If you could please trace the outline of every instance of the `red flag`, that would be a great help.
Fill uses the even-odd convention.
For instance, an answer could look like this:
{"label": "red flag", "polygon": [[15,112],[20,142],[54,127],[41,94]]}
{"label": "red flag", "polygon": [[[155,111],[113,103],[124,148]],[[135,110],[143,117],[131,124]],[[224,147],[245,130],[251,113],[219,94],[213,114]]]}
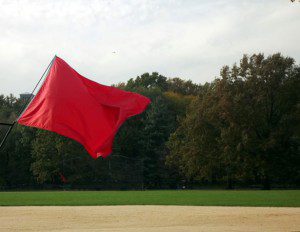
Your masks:
{"label": "red flag", "polygon": [[93,158],[104,157],[108,156],[112,151],[113,140],[119,127],[130,117],[142,113],[151,101],[147,98],[138,94],[99,84],[84,77],[79,74],[60,58],[56,57],[40,90],[18,120],[18,123],[24,125],[52,131],[75,140],[82,144],[88,152]]}

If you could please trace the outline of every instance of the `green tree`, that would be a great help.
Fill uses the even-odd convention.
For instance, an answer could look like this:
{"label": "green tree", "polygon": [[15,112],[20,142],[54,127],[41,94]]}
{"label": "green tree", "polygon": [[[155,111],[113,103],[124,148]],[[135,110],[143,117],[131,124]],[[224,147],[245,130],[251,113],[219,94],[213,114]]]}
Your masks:
{"label": "green tree", "polygon": [[293,183],[299,182],[299,142],[299,68],[291,57],[283,57],[279,54],[275,54],[266,58],[261,54],[250,56],[244,56],[239,65],[234,65],[231,69],[226,65],[221,71],[221,78],[217,80],[207,89],[192,102],[185,118],[175,133],[171,135],[169,142],[170,154],[167,160],[168,164],[178,168],[187,178],[209,178],[213,180],[213,173],[216,169],[220,180],[227,179],[228,187],[232,187],[233,180],[242,181],[251,179],[263,184],[264,188],[269,188],[271,182],[288,183],[291,179]]}

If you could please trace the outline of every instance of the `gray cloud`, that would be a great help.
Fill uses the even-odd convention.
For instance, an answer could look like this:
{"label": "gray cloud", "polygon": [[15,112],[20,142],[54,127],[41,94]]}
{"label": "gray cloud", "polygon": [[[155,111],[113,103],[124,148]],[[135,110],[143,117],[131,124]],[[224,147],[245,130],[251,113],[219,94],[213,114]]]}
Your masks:
{"label": "gray cloud", "polygon": [[220,68],[226,64],[230,65],[238,61],[244,53],[262,52],[267,55],[277,52],[293,57],[299,63],[300,53],[300,48],[298,44],[300,40],[300,4],[282,0],[272,1],[202,1],[198,0],[158,1],[150,0],[128,1],[121,0],[111,1],[52,1],[0,1],[0,26],[1,30],[0,45],[0,92],[5,94],[31,91],[34,85],[52,58],[56,54],[64,59],[80,73],[87,77],[103,84],[117,83],[147,72],[157,71],[164,75],[171,77],[180,77],[200,83],[213,80],[219,73]]}

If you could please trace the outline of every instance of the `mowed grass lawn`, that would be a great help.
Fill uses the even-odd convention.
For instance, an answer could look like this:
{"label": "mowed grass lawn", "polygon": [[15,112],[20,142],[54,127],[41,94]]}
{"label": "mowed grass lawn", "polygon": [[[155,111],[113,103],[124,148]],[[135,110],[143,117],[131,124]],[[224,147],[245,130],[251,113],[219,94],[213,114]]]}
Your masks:
{"label": "mowed grass lawn", "polygon": [[287,190],[255,191],[235,190],[231,191],[215,190],[164,190],[160,191],[49,191],[15,192],[0,192],[0,206],[73,206],[108,205],[176,205],[199,206],[253,206],[292,207],[300,207],[300,190]]}

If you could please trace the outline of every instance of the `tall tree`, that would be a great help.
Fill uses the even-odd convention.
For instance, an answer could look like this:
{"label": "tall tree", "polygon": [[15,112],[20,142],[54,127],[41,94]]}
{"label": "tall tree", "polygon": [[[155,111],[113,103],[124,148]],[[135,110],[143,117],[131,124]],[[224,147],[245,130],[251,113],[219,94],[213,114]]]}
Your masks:
{"label": "tall tree", "polygon": [[285,183],[292,179],[294,183],[299,181],[299,158],[299,119],[297,115],[299,111],[299,66],[296,66],[294,60],[288,57],[283,57],[279,54],[275,54],[266,58],[261,54],[250,56],[244,56],[239,65],[234,65],[231,69],[226,65],[221,71],[221,78],[216,80],[212,87],[191,104],[190,110],[175,133],[169,139],[170,154],[168,158],[168,164],[179,168],[188,177],[208,178],[215,169],[224,177],[218,180],[227,179],[228,187],[232,187],[233,180],[243,180],[251,178],[261,182],[265,188],[269,188],[271,182]]}

